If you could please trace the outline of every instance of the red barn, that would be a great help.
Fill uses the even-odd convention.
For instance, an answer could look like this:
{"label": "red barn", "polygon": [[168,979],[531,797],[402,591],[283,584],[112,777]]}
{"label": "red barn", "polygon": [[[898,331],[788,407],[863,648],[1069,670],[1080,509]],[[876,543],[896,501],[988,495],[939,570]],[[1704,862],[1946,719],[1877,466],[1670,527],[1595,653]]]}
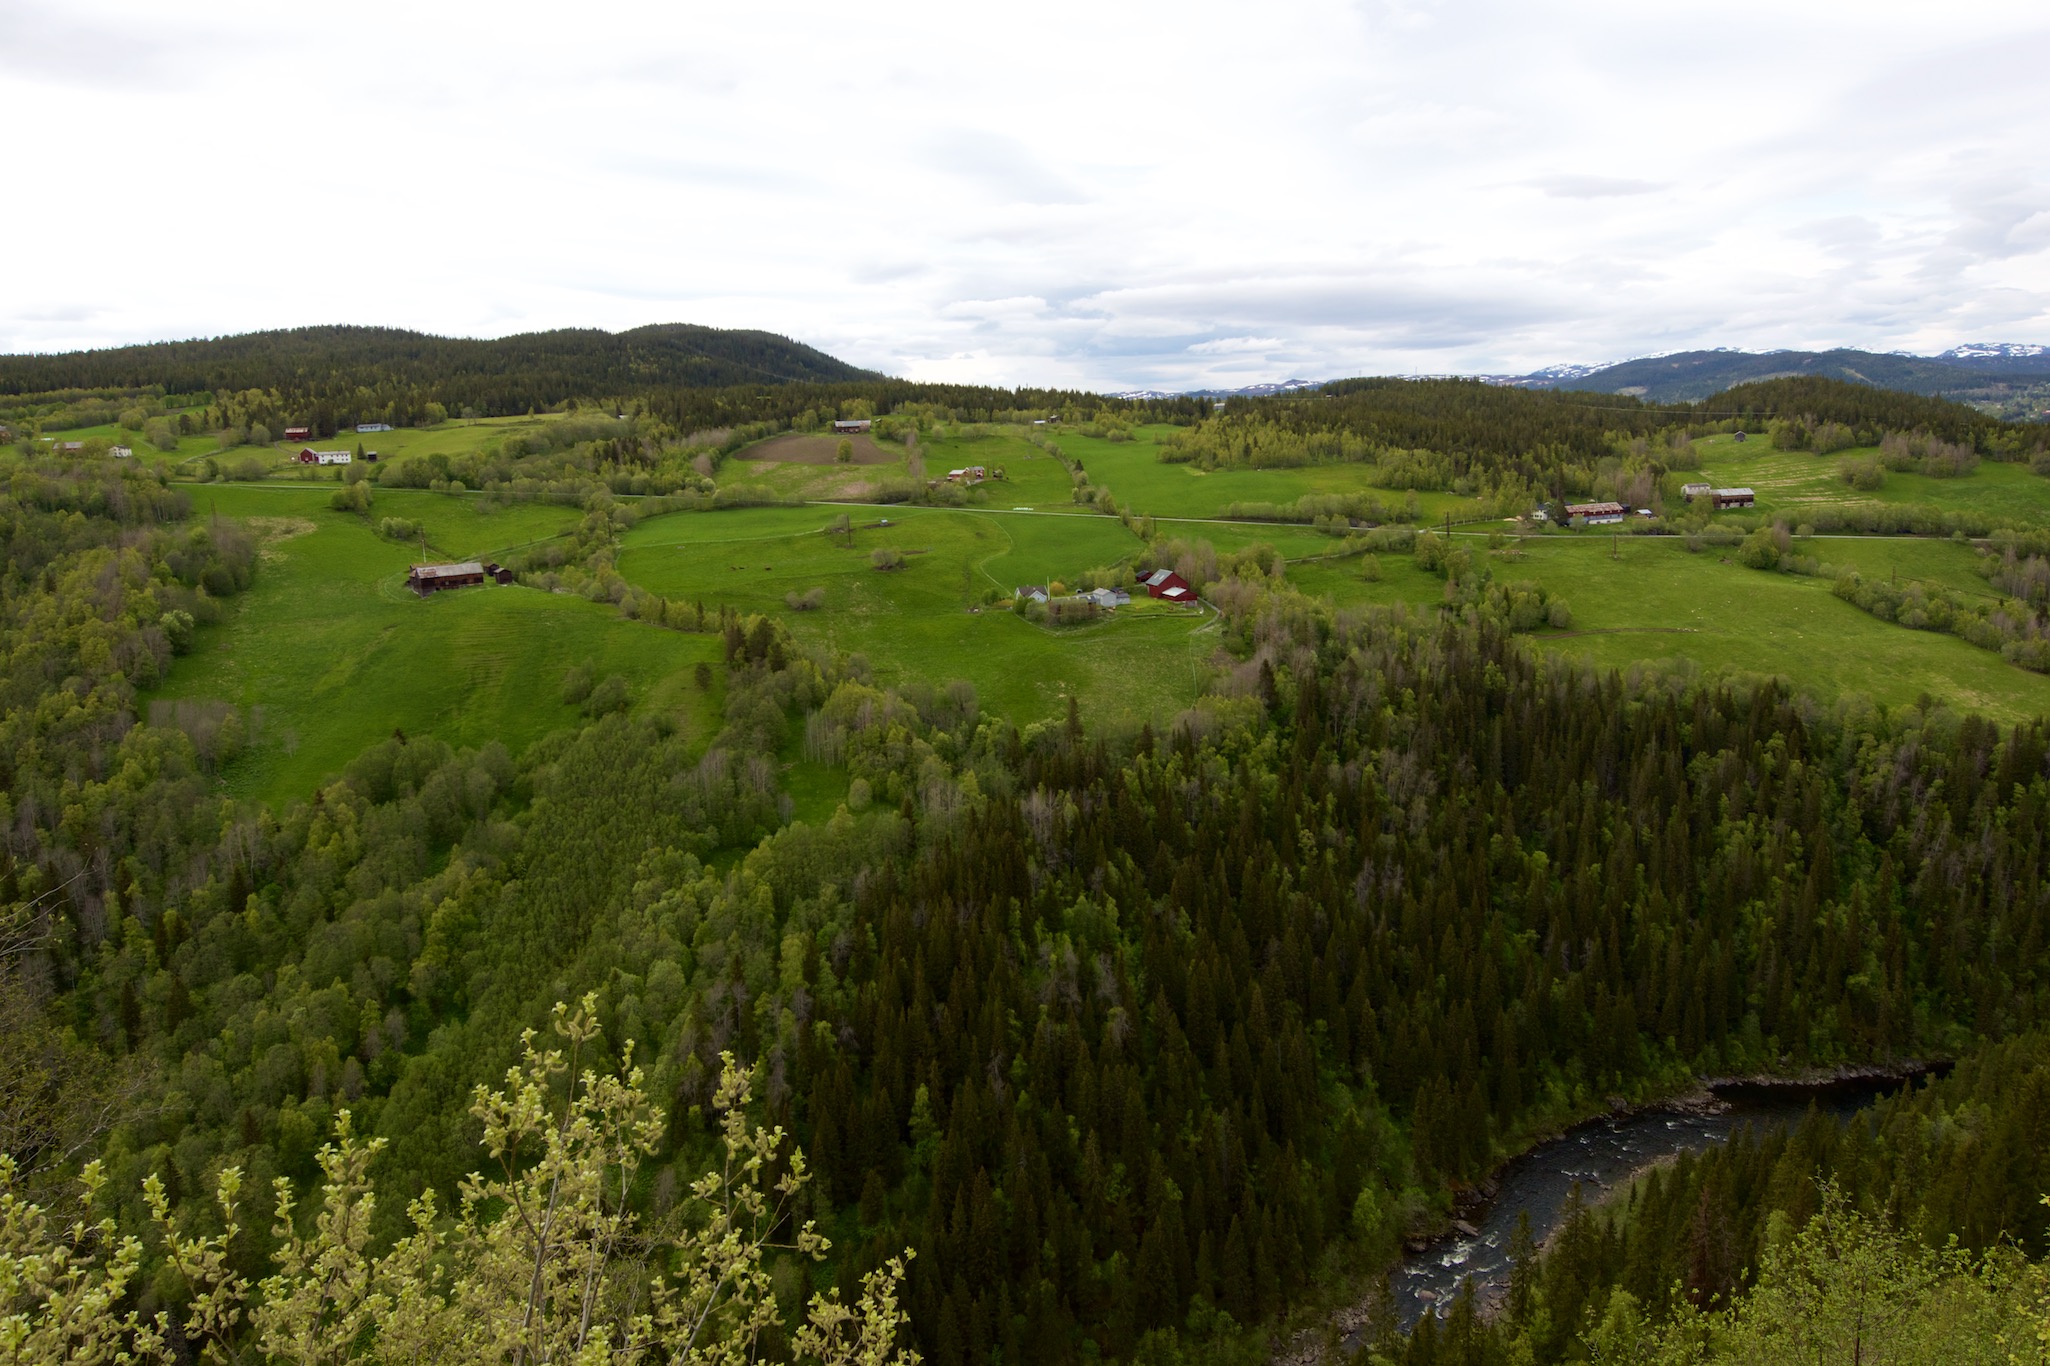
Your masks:
{"label": "red barn", "polygon": [[302,449],[296,458],[300,464],[314,464],[318,457],[317,453],[309,447]]}
{"label": "red barn", "polygon": [[305,441],[311,439],[312,431],[310,427],[302,426],[284,428],[283,439],[287,441]]}
{"label": "red barn", "polygon": [[1160,569],[1147,576],[1142,582],[1151,597],[1183,605],[1198,601],[1197,595],[1183,577],[1171,570]]}

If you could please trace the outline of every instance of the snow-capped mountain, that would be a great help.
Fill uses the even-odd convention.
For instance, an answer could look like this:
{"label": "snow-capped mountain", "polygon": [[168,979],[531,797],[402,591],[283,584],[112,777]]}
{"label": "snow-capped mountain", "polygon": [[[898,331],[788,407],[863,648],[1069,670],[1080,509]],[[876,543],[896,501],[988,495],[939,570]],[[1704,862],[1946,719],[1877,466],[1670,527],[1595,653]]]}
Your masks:
{"label": "snow-capped mountain", "polygon": [[1295,377],[1283,381],[1261,383],[1234,389],[1205,388],[1177,391],[1146,389],[1117,392],[1109,396],[1129,400],[1163,399],[1186,396],[1218,398],[1271,396],[1277,394],[1317,389],[1324,383]]}
{"label": "snow-capped mountain", "polygon": [[1298,391],[1313,390],[1321,387],[1321,382],[1297,378],[1293,378],[1282,381],[1256,384],[1232,390],[1203,390],[1195,392],[1215,397],[1259,397]]}
{"label": "snow-capped mountain", "polygon": [[1964,345],[1935,357],[1843,349],[1821,352],[1785,350],[1750,352],[1730,348],[1664,353],[1599,366],[1557,365],[1519,376],[1481,376],[1486,382],[1532,388],[1572,388],[1634,395],[1654,401],[1694,401],[1741,383],[1793,376],[1812,375],[1918,393],[1956,397],[1971,401],[2004,401],[2015,384],[2050,384],[2050,345],[2005,343]]}
{"label": "snow-capped mountain", "polygon": [[1578,379],[1606,368],[1613,363],[1580,364],[1576,363],[1565,363],[1544,367],[1534,372],[1527,378],[1544,379],[1556,381]]}
{"label": "snow-capped mountain", "polygon": [[1967,361],[1993,359],[2038,359],[2050,357],[2050,346],[2031,343],[1975,343],[1957,346],[1933,358],[1944,361]]}

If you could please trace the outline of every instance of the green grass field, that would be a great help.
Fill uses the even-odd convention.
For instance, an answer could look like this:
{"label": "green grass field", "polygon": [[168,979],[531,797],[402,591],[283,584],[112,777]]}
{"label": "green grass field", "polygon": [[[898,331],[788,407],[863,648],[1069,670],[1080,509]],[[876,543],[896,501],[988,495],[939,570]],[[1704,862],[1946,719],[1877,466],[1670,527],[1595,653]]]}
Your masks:
{"label": "green grass field", "polygon": [[[1191,465],[1161,463],[1158,444],[1176,429],[1168,426],[1139,427],[1132,442],[1115,442],[1062,430],[1054,439],[1066,454],[1081,461],[1095,484],[1110,488],[1120,505],[1157,518],[1216,518],[1233,502],[1291,503],[1307,494],[1371,494],[1392,507],[1400,507],[1409,495],[1404,491],[1375,489],[1365,480],[1365,466],[1347,464],[1319,465],[1293,469],[1203,471]],[[1448,493],[1418,492],[1416,498],[1422,522],[1435,522],[1450,514],[1456,522],[1478,515],[1477,501]]]}
{"label": "green grass field", "polygon": [[[1130,563],[1143,546],[1120,521],[1075,504],[1068,471],[1019,432],[982,432],[864,448],[863,464],[838,465],[804,442],[765,443],[722,465],[721,486],[748,484],[812,504],[670,514],[643,522],[625,536],[617,567],[630,581],[674,599],[777,614],[804,640],[862,656],[882,683],[970,681],[986,710],[1021,724],[1063,716],[1070,695],[1092,721],[1164,720],[1192,701],[1218,662],[1215,622],[1143,601],[1091,625],[1053,630],[988,604],[1023,583],[1072,582],[1084,570]],[[432,558],[484,558],[561,533],[581,518],[578,509],[409,490],[377,490],[369,519],[330,511],[333,472],[305,478],[282,469],[260,485],[188,485],[196,516],[244,517],[269,537],[258,582],[173,670],[160,698],[219,698],[261,712],[255,741],[227,775],[232,791],[273,800],[300,797],[393,727],[472,745],[496,738],[516,748],[577,717],[559,696],[562,673],[575,662],[629,679],[640,707],[665,709],[698,733],[715,727],[717,698],[696,692],[692,665],[717,659],[718,641],[649,628],[576,597],[490,587],[417,602],[398,583],[421,547],[377,539],[376,519],[399,516],[424,525]],[[1536,579],[1569,600],[1575,628],[1532,637],[1539,648],[1613,668],[1683,659],[1704,670],[1778,675],[1825,696],[1860,694],[1893,706],[1928,695],[2008,721],[2050,712],[2050,682],[1957,639],[1887,624],[1832,597],[1828,580],[1746,570],[1725,550],[1689,554],[1680,540],[1579,531],[1516,541],[1522,560],[1491,559],[1499,579]],[[1359,558],[1331,558],[1342,543],[1302,525],[1218,521],[1232,502],[1290,502],[1305,493],[1372,492],[1398,506],[1404,495],[1370,489],[1357,466],[1209,473],[1157,461],[1164,426],[1119,443],[1060,432],[1054,438],[1132,513],[1153,518],[1157,534],[1211,542],[1222,554],[1264,542],[1288,560],[1290,581],[1337,604],[1440,601],[1444,583],[1404,554],[1380,554],[1381,580],[1365,582]],[[1762,512],[1798,523],[1803,507],[1863,499],[1837,477],[1837,459],[1712,438],[1699,442],[1707,481],[1756,487]],[[1815,537],[1796,549],[1829,565],[1990,597],[1971,546],[1935,539]],[[2022,467],[1989,463],[1959,480],[1892,473],[1877,498],[1968,511],[2012,524],[2050,525],[2050,483]],[[386,458],[474,449],[541,416],[330,438],[320,446],[374,444]],[[856,506],[883,485],[977,464],[1005,471],[960,508]],[[804,813],[830,814],[845,776],[798,763],[787,774]],[[1423,517],[1472,517],[1478,505],[1449,494],[1418,494]],[[174,456],[137,449],[138,457],[174,469],[213,444],[205,436]],[[879,572],[869,559],[877,548],[903,552],[904,568]],[[822,532],[844,511],[856,526],[851,546]],[[823,589],[817,611],[791,611],[785,598]]]}
{"label": "green grass field", "polygon": [[138,461],[151,467],[165,469],[175,477],[193,474],[203,456],[252,457],[269,463],[277,479],[331,482],[337,472],[333,467],[305,470],[292,459],[306,445],[321,449],[377,452],[380,465],[405,456],[438,453],[452,455],[478,450],[494,440],[559,419],[560,415],[543,414],[535,416],[448,421],[435,426],[359,434],[346,428],[330,436],[303,442],[288,442],[280,438],[266,445],[244,445],[223,451],[214,433],[205,433],[181,438],[177,452],[160,452],[137,433],[112,424],[47,433],[57,441],[80,441],[98,438],[132,448]]}
{"label": "green grass field", "polygon": [[57,442],[100,440],[130,448],[136,461],[147,467],[166,470],[175,477],[186,464],[219,450],[218,440],[211,433],[182,437],[175,452],[161,452],[138,433],[110,423],[89,427],[50,432],[38,448],[46,452]]}
{"label": "green grass field", "polygon": [[[710,734],[718,698],[696,692],[691,666],[720,658],[717,638],[682,634],[624,620],[610,607],[521,587],[468,588],[420,600],[402,586],[413,549],[376,538],[362,518],[328,510],[326,489],[203,486],[194,490],[196,515],[244,518],[265,540],[256,584],[228,606],[226,621],[200,631],[193,654],[177,661],[155,698],[220,699],[250,711],[254,741],[227,773],[230,791],[274,802],[302,799],[368,745],[397,729],[474,747],[495,739],[516,750],[578,716],[560,697],[562,675],[574,664],[628,679],[640,708],[665,710],[695,732]],[[475,501],[424,494],[380,493],[375,512],[427,518],[450,555],[475,554],[533,535],[576,514],[563,509],[524,507],[480,514]]]}
{"label": "green grass field", "polygon": [[[1086,515],[1072,504],[1066,471],[1018,435],[932,441],[921,451],[930,474],[961,464],[1003,465],[1009,481],[987,488],[987,512],[893,509],[894,533],[861,533],[851,554],[804,535],[825,524],[819,510],[785,509],[719,514],[708,537],[703,517],[662,518],[630,536],[621,572],[665,594],[782,613],[784,594],[824,586],[827,604],[817,613],[784,613],[801,635],[864,654],[886,679],[968,677],[991,708],[1022,722],[1057,713],[1070,690],[1092,711],[1127,717],[1160,712],[1131,705],[1133,679],[1162,701],[1185,702],[1202,676],[1206,641],[1160,639],[1137,612],[1078,631],[1050,632],[1010,617],[966,611],[984,589],[1057,578],[1134,554],[1138,543],[1112,519]],[[1855,692],[1892,705],[1926,694],[2009,721],[2050,711],[2050,682],[1958,639],[1887,624],[1832,597],[1828,580],[1749,571],[1716,551],[1690,555],[1678,540],[1624,537],[1615,561],[1608,534],[1584,531],[1522,541],[1527,560],[1496,565],[1500,578],[1534,578],[1566,596],[1577,617],[1574,632],[1539,636],[1545,647],[1615,667],[1684,657],[1704,669],[1779,674],[1829,697]],[[1444,586],[1403,555],[1381,555],[1382,583],[1361,582],[1356,559],[1327,560],[1339,543],[1302,526],[1215,521],[1232,501],[1288,502],[1306,492],[1370,491],[1356,466],[1206,473],[1157,461],[1157,443],[1171,428],[1146,428],[1130,443],[1059,433],[1055,439],[1133,512],[1154,517],[1158,534],[1212,542],[1222,553],[1265,542],[1290,561],[1293,582],[1341,602],[1439,600]],[[1714,437],[1700,443],[1709,481],[1752,484],[1768,514],[1858,497],[1837,475],[1837,460]],[[1972,548],[1947,541],[1825,537],[1799,543],[1799,550],[1831,566],[1990,596]],[[1880,497],[1984,513],[2022,524],[2050,522],[2050,483],[2018,466],[1984,463],[1976,473],[1951,481],[1893,473]],[[923,551],[899,577],[868,569],[866,551],[882,544]],[[1447,494],[1419,495],[1427,515],[1473,516],[1477,506]],[[815,468],[785,476],[784,490],[802,494]],[[1072,514],[1057,518],[1004,515],[1013,506]],[[731,539],[734,565],[722,566],[713,544]]]}
{"label": "green grass field", "polygon": [[[1498,581],[1533,580],[1565,596],[1573,611],[1573,630],[1533,635],[1539,646],[1611,668],[1684,657],[1705,669],[1781,675],[1825,698],[1859,693],[1889,705],[1912,704],[1922,693],[2009,722],[2050,713],[2050,677],[2028,672],[1960,639],[1886,623],[1834,597],[1828,580],[1751,570],[1713,551],[1690,554],[1678,538],[1557,536],[1519,542],[1527,559],[1490,562]],[[1380,583],[1362,582],[1359,560],[1293,567],[1289,577],[1305,591],[1339,604],[1441,601],[1444,581],[1418,569],[1408,555],[1382,555]],[[1946,541],[1816,541],[1808,545],[1826,559],[1858,559],[1861,572],[1883,572],[1894,558],[1902,575],[1985,588],[1970,568],[1973,550]]]}
{"label": "green grass field", "polygon": [[2050,526],[2050,479],[2034,474],[2026,464],[1983,461],[1973,473],[1953,478],[1934,478],[1913,472],[1888,472],[1882,488],[1867,493],[1851,489],[1839,475],[1839,461],[1877,454],[1873,449],[1850,450],[1827,455],[1773,449],[1760,437],[1739,444],[1730,436],[1716,436],[1695,442],[1704,467],[1697,477],[1720,486],[1745,485],[1757,491],[1759,511],[1785,516],[1791,525],[1798,522],[1803,509],[1830,502],[1875,502],[1893,504],[1924,504],[1952,512],[1986,518],[1993,526]]}
{"label": "green grass field", "polygon": [[726,461],[718,473],[722,487],[757,487],[783,499],[862,503],[876,501],[884,486],[943,481],[949,470],[979,465],[992,472],[990,481],[965,489],[969,506],[997,510],[1020,508],[1085,514],[1091,511],[1073,503],[1071,480],[1061,463],[1016,434],[999,433],[947,438],[933,437],[909,450],[897,441],[879,445],[859,437],[861,460],[852,464],[822,463],[815,456],[833,440],[825,436],[774,438],[743,450]]}
{"label": "green grass field", "polygon": [[[801,637],[866,657],[883,682],[968,680],[986,708],[1021,724],[1063,714],[1070,694],[1091,717],[1129,721],[1166,718],[1193,699],[1216,639],[1214,631],[1197,634],[1211,619],[1140,603],[1090,625],[1054,630],[1007,612],[982,609],[987,595],[1118,563],[1141,550],[1138,540],[1114,518],[913,508],[850,510],[856,529],[851,548],[822,533],[837,510],[813,507],[674,514],[646,521],[627,535],[618,568],[631,581],[670,598],[781,614]],[[784,596],[824,588],[824,605],[814,612],[789,612]],[[905,568],[878,572],[869,561],[877,548],[904,552]]]}

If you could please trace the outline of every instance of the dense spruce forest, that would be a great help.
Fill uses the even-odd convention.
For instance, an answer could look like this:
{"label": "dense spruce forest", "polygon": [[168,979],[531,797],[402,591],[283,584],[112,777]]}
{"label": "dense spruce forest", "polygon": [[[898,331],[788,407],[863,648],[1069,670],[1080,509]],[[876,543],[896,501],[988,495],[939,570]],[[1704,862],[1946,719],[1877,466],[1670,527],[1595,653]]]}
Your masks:
{"label": "dense spruce forest", "polygon": [[719,387],[748,384],[857,382],[881,378],[797,342],[771,333],[669,323],[614,334],[595,329],[569,329],[486,340],[442,337],[390,328],[346,326],[314,327],[68,353],[0,357],[0,396],[134,392],[151,389],[170,394],[267,390],[316,414],[349,409],[339,421],[385,419],[418,412],[428,399],[493,415],[545,410],[568,398],[624,397],[659,387]]}
{"label": "dense spruce forest", "polygon": [[1316,391],[1233,401],[1169,457],[1268,467],[1332,460],[1375,460],[1397,452],[1441,466],[1438,488],[1462,478],[1520,475],[1535,482],[1615,457],[1619,438],[1656,441],[1649,454],[1667,468],[1688,468],[1679,437],[1740,429],[1774,434],[1790,449],[1811,449],[1825,427],[1840,446],[1875,445],[1886,432],[1917,432],[1968,445],[1993,458],[2025,458],[2044,444],[2041,426],[2005,423],[1950,400],[1882,390],[1829,378],[1793,377],[1743,384],[1696,403],[1655,407],[1625,396],[1562,390],[1526,390],[1469,380],[1358,379],[1333,382]]}

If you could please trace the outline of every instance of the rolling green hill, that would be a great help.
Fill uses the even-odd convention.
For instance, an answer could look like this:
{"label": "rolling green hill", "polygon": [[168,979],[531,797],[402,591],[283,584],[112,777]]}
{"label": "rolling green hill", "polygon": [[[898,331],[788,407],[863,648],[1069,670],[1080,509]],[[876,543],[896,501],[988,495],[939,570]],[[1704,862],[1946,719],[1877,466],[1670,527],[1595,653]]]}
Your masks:
{"label": "rolling green hill", "polygon": [[597,329],[565,329],[488,339],[444,337],[401,329],[359,326],[319,326],[48,355],[0,356],[0,396],[75,390],[137,390],[155,387],[170,394],[261,389],[322,401],[366,391],[372,394],[431,386],[442,404],[497,414],[552,406],[566,399],[624,396],[653,388],[862,381],[879,377],[784,336],[762,332],[665,323],[614,334]]}

